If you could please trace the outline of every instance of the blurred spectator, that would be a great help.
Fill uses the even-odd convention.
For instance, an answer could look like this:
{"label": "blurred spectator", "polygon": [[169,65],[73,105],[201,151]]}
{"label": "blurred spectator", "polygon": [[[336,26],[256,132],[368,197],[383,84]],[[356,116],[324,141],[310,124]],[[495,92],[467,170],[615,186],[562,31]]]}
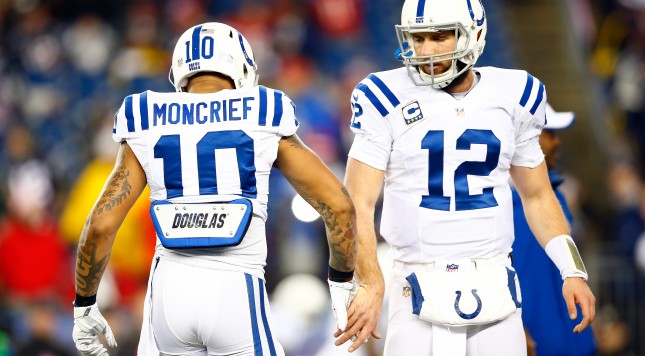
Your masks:
{"label": "blurred spectator", "polygon": [[11,343],[23,347],[17,351],[19,355],[37,355],[36,350],[48,350],[54,355],[62,355],[54,331],[66,329],[59,322],[50,323],[73,298],[74,292],[72,254],[60,235],[56,221],[51,211],[51,203],[54,193],[49,170],[42,162],[36,159],[24,157],[10,166],[8,176],[7,214],[0,223],[0,329],[5,329],[11,339]]}
{"label": "blurred spectator", "polygon": [[10,305],[20,305],[26,303],[51,299],[66,303],[73,298],[73,284],[69,277],[72,272],[71,256],[59,233],[57,224],[48,209],[53,195],[53,190],[48,169],[38,160],[33,159],[10,167],[9,175],[8,214],[0,224],[0,288],[4,289],[3,296],[9,300]]}
{"label": "blurred spectator", "polygon": [[17,356],[71,356],[72,354],[67,348],[56,340],[56,331],[60,326],[57,315],[59,312],[58,308],[46,302],[42,302],[33,305],[27,314],[28,324],[32,333],[28,340],[20,344],[17,351]]}

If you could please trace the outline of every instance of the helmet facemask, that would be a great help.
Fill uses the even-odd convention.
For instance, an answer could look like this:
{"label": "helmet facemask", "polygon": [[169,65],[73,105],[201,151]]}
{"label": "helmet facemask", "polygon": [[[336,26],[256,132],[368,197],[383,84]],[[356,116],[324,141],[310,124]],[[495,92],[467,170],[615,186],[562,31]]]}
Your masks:
{"label": "helmet facemask", "polygon": [[[429,85],[437,89],[445,88],[475,65],[477,60],[483,51],[485,43],[486,27],[485,13],[480,1],[474,0],[463,1],[459,0],[426,0],[422,2],[418,0],[406,0],[402,12],[402,25],[395,25],[399,47],[398,52],[407,54],[399,57],[407,69],[408,75],[415,85],[422,86]],[[413,38],[414,34],[419,33],[445,32],[446,31],[453,31],[455,36],[455,46],[452,51],[423,56],[415,51]],[[451,62],[449,67],[444,73],[434,73],[434,65],[440,62]],[[420,68],[425,65],[429,65],[431,73],[426,73]]]}

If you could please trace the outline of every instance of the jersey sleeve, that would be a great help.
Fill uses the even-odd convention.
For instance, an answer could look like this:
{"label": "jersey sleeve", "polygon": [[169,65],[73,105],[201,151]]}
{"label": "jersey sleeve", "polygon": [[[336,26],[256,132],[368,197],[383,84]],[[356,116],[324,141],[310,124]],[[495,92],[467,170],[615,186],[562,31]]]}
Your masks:
{"label": "jersey sleeve", "polygon": [[295,116],[295,105],[289,97],[281,91],[263,86],[258,86],[258,98],[259,102],[258,113],[258,125],[271,132],[273,132],[280,136],[290,136],[296,133],[299,123]]}
{"label": "jersey sleeve", "polygon": [[275,90],[276,96],[276,105],[278,105],[278,97],[282,108],[282,119],[280,120],[279,131],[280,136],[290,136],[295,134],[299,126],[299,123],[296,117],[295,110],[296,112],[296,106],[294,102],[285,94],[280,91]]}
{"label": "jersey sleeve", "polygon": [[539,144],[539,137],[545,124],[546,117],[545,112],[547,98],[544,84],[530,74],[525,72],[526,74],[526,82],[520,98],[515,110],[515,152],[511,162],[512,165],[533,168],[539,165],[544,159],[544,155]]}
{"label": "jersey sleeve", "polygon": [[389,160],[393,139],[390,126],[387,120],[388,112],[384,105],[370,88],[369,80],[364,80],[353,90],[351,98],[352,118],[350,125],[350,129],[355,135],[353,142],[348,155],[353,158],[379,170],[385,170]]}
{"label": "jersey sleeve", "polygon": [[129,95],[123,101],[114,118],[113,135],[113,140],[116,142],[120,142],[125,141],[139,134],[143,131],[148,130],[149,126],[148,105],[148,91],[142,93]]}

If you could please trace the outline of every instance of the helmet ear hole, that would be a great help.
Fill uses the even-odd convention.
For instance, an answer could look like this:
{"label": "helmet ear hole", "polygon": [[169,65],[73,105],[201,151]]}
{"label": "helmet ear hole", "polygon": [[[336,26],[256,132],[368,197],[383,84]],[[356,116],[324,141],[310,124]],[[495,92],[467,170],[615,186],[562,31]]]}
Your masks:
{"label": "helmet ear hole", "polygon": [[245,80],[248,76],[248,70],[246,65],[243,65],[243,73]]}
{"label": "helmet ear hole", "polygon": [[233,35],[233,31],[229,31],[229,36],[232,40],[234,38]]}

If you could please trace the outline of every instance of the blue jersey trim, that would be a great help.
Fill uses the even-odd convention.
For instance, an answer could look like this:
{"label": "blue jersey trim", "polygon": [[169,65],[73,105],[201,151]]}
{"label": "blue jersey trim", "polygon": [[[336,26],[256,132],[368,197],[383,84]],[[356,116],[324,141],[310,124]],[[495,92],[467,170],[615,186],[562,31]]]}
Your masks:
{"label": "blue jersey trim", "polygon": [[134,116],[133,114],[132,95],[125,97],[125,115],[127,120],[127,124],[128,132],[135,132]]}
{"label": "blue jersey trim", "polygon": [[266,126],[267,104],[267,92],[265,87],[263,86],[259,86],[259,117],[258,124],[261,126]]}
{"label": "blue jersey trim", "polygon": [[416,315],[420,315],[421,310],[424,300],[418,280],[418,279],[415,273],[411,273],[406,279],[409,283],[411,288],[411,299],[413,308],[412,313]]}
{"label": "blue jersey trim", "polygon": [[278,90],[274,90],[274,114],[272,122],[272,126],[275,127],[280,125],[281,120],[283,113],[283,105],[282,100],[283,94],[282,92]]}
{"label": "blue jersey trim", "polygon": [[250,274],[245,273],[246,284],[249,304],[249,308],[251,320],[252,331],[254,347],[254,356],[262,356],[262,348],[258,325],[256,312],[255,295],[253,285],[253,278]]}
{"label": "blue jersey trim", "polygon": [[370,74],[367,79],[369,79],[376,84],[376,85],[382,92],[394,107],[399,106],[400,102],[393,92],[392,92],[382,80],[375,75],[374,74]]}
{"label": "blue jersey trim", "polygon": [[509,291],[511,295],[513,301],[514,301],[516,308],[521,308],[522,306],[521,302],[518,299],[517,291],[515,282],[515,278],[516,272],[506,267],[508,280],[507,282],[508,284]]}
{"label": "blue jersey trim", "polygon": [[148,103],[147,96],[147,91],[140,94],[140,100],[139,104],[140,108],[141,124],[142,130],[148,130],[149,128],[148,106],[147,103]]}
{"label": "blue jersey trim", "polygon": [[529,99],[532,89],[532,88],[534,77],[527,73],[527,80],[522,97],[521,96],[520,104],[523,108],[525,106]]}
{"label": "blue jersey trim", "polygon": [[537,110],[537,109],[542,101],[545,89],[545,86],[541,83],[540,83],[538,92],[536,100],[532,107],[531,106],[530,112],[533,116]]}
{"label": "blue jersey trim", "polygon": [[371,90],[370,90],[368,86],[362,83],[359,83],[356,88],[364,93],[368,99],[372,104],[379,112],[383,117],[387,116],[389,113],[387,110]]}
{"label": "blue jersey trim", "polygon": [[264,327],[266,336],[268,343],[270,352],[270,356],[277,356],[276,352],[274,342],[271,331],[269,326],[265,308],[264,299],[264,285],[262,280],[258,278],[259,297],[262,322]]}

